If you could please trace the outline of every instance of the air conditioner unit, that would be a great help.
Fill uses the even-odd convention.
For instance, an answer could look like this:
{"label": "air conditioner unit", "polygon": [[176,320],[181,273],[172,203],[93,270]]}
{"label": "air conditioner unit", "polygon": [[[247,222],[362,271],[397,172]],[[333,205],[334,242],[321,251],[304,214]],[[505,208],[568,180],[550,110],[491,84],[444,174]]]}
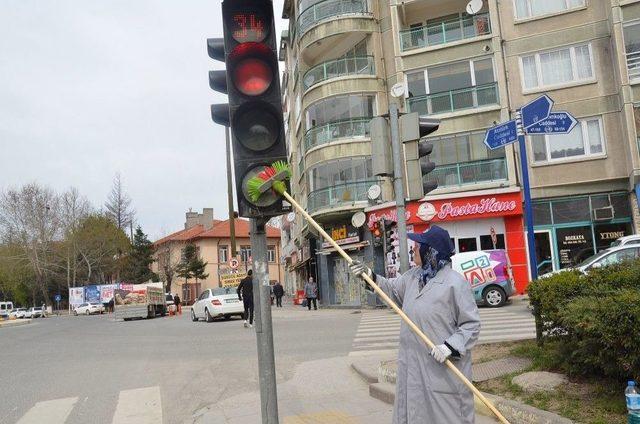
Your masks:
{"label": "air conditioner unit", "polygon": [[608,221],[613,219],[614,217],[614,210],[612,206],[608,206],[608,207],[597,208],[593,210],[594,221]]}

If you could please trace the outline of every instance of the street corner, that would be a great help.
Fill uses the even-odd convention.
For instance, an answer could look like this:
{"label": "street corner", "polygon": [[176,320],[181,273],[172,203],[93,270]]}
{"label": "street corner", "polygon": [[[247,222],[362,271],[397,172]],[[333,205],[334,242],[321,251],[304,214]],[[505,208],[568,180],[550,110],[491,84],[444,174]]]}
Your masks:
{"label": "street corner", "polygon": [[23,319],[19,320],[6,320],[0,321],[0,328],[16,327],[31,324],[33,320],[29,319]]}

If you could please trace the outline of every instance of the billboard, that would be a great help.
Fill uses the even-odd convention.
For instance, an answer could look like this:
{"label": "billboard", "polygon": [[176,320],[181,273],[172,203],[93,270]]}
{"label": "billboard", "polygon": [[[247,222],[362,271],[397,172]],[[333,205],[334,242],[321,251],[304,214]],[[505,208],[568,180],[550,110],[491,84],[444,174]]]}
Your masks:
{"label": "billboard", "polygon": [[114,292],[117,287],[117,284],[110,284],[108,285],[103,285],[99,286],[100,288],[100,302],[104,304],[104,303],[108,303],[112,300],[114,296]]}
{"label": "billboard", "polygon": [[97,285],[89,285],[85,286],[85,301],[88,302],[99,303],[100,301],[100,287]]}
{"label": "billboard", "polygon": [[76,287],[74,288],[69,288],[69,304],[73,307],[82,304],[84,301],[84,287]]}

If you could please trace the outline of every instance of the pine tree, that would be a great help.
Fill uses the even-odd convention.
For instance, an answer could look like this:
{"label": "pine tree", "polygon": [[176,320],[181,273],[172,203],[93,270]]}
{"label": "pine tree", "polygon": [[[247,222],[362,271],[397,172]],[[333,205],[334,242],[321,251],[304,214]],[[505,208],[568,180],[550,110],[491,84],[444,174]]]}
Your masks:
{"label": "pine tree", "polygon": [[128,280],[138,283],[142,283],[151,280],[157,280],[158,278],[157,274],[151,271],[150,266],[154,261],[153,257],[154,251],[153,245],[146,235],[139,225],[136,229],[132,247],[129,255],[126,275]]}
{"label": "pine tree", "polygon": [[190,243],[185,246],[183,253],[181,262],[178,265],[176,271],[177,276],[185,279],[185,285],[188,281],[188,279],[193,278],[193,274],[192,270],[191,265],[197,256],[197,249],[195,245]]}
{"label": "pine tree", "polygon": [[125,193],[119,172],[114,178],[111,192],[105,205],[107,215],[112,219],[119,229],[126,231],[127,227],[132,223],[135,215],[135,211],[131,206],[131,198]]}
{"label": "pine tree", "polygon": [[190,268],[192,273],[193,278],[195,278],[197,284],[199,280],[205,279],[209,276],[205,272],[206,266],[208,263],[203,261],[197,254],[190,264]]}

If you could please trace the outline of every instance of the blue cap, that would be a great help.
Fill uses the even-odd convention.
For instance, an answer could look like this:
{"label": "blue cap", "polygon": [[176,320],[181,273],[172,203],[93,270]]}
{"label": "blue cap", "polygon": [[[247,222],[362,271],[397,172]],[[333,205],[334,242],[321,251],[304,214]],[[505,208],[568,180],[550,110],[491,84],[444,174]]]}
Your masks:
{"label": "blue cap", "polygon": [[454,254],[455,248],[451,240],[449,233],[444,229],[436,225],[432,225],[429,230],[423,233],[410,233],[406,236],[412,240],[421,244],[425,244],[433,248],[439,252],[439,259],[447,259]]}
{"label": "blue cap", "polygon": [[628,382],[628,386],[635,386],[635,381],[631,380],[629,381]]}

